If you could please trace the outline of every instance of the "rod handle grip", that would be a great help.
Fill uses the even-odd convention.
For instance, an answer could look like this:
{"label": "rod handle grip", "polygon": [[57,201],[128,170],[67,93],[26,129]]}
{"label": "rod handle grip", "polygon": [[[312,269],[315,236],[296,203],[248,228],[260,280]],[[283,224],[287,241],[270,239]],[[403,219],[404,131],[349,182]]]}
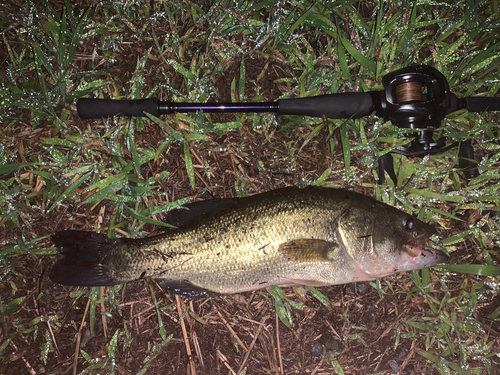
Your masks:
{"label": "rod handle grip", "polygon": [[324,117],[338,119],[361,118],[371,114],[375,109],[372,97],[369,93],[351,92],[353,93],[347,93],[329,94],[311,97],[291,99],[282,99],[278,100],[278,115],[293,115],[317,117]]}
{"label": "rod handle grip", "polygon": [[116,115],[127,116],[146,117],[145,112],[149,113],[155,116],[159,116],[159,100],[155,98],[132,100],[95,99],[89,98],[82,98],[77,101],[77,109],[79,117],[83,119],[91,119],[115,116]]}
{"label": "rod handle grip", "polygon": [[498,111],[500,111],[500,97],[465,97],[466,104],[465,108],[470,112]]}

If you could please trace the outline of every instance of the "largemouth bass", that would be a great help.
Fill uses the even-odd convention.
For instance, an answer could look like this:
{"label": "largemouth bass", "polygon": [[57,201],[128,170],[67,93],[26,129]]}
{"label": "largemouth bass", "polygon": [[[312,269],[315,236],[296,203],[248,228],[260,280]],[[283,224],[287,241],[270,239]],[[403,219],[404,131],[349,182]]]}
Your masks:
{"label": "largemouth bass", "polygon": [[243,198],[217,199],[187,204],[171,218],[178,228],[156,236],[141,239],[111,238],[97,233],[81,231],[63,231],[51,237],[63,256],[54,266],[50,277],[55,282],[67,285],[92,286],[109,286],[149,277],[159,279],[161,287],[187,297],[195,298],[216,294],[228,294],[254,290],[274,285],[283,286],[321,286],[371,280],[395,273],[429,267],[448,260],[444,253],[423,246],[435,229],[406,213],[364,195],[340,189],[312,187],[303,188],[289,187]]}

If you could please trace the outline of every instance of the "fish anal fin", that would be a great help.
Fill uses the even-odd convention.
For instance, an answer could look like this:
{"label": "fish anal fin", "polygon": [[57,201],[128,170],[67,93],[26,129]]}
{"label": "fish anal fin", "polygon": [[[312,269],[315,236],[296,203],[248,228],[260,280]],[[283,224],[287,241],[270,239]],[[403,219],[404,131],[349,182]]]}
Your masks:
{"label": "fish anal fin", "polygon": [[334,242],[316,239],[298,239],[296,240],[289,241],[280,245],[279,250],[295,261],[302,262],[327,261],[332,260],[334,253],[339,249],[339,245]]}
{"label": "fish anal fin", "polygon": [[205,288],[197,286],[190,282],[186,280],[165,280],[159,283],[159,284],[162,289],[167,290],[174,293],[186,298],[194,299],[205,298],[217,295],[217,293]]}

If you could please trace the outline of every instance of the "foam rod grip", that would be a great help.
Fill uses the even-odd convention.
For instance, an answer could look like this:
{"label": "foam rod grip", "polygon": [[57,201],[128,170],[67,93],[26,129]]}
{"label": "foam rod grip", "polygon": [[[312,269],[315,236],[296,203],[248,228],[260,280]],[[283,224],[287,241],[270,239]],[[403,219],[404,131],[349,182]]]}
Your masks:
{"label": "foam rod grip", "polygon": [[83,119],[91,119],[115,116],[116,115],[127,116],[146,117],[145,112],[157,116],[159,115],[158,106],[158,99],[154,98],[147,99],[133,100],[95,99],[84,98],[77,100],[77,109],[79,117]]}
{"label": "foam rod grip", "polygon": [[305,98],[289,99],[282,99],[278,100],[278,114],[283,115],[292,115],[318,117],[324,116],[328,118],[339,119],[359,118],[370,115],[375,109],[372,97],[369,93],[361,93],[356,92],[352,93],[346,93],[330,94]]}
{"label": "foam rod grip", "polygon": [[466,97],[466,109],[470,112],[498,111],[500,111],[500,97]]}

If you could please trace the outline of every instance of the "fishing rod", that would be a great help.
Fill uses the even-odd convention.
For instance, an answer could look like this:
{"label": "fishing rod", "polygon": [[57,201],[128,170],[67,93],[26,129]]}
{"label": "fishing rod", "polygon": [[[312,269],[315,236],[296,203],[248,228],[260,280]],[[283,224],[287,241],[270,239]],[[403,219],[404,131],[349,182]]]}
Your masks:
{"label": "fishing rod", "polygon": [[238,103],[179,103],[159,100],[155,98],[135,100],[123,100],[82,98],[77,101],[78,115],[83,119],[89,119],[107,117],[118,115],[125,116],[146,117],[146,113],[157,116],[179,112],[183,113],[201,111],[209,113],[234,113],[251,112],[256,113],[271,112],[280,115],[289,115],[332,118],[333,119],[358,119],[373,114],[388,120],[400,128],[415,130],[408,146],[400,146],[379,158],[379,183],[385,182],[385,171],[396,185],[397,180],[393,164],[393,159],[390,153],[421,157],[446,151],[459,146],[459,166],[463,171],[466,179],[471,179],[479,174],[472,147],[469,142],[465,141],[446,144],[446,136],[435,140],[433,135],[447,115],[462,109],[472,112],[500,111],[500,97],[469,97],[459,98],[450,91],[449,85],[444,75],[434,68],[426,65],[415,65],[389,73],[382,78],[384,89],[379,91],[339,93],[302,98],[280,99],[274,102]]}

